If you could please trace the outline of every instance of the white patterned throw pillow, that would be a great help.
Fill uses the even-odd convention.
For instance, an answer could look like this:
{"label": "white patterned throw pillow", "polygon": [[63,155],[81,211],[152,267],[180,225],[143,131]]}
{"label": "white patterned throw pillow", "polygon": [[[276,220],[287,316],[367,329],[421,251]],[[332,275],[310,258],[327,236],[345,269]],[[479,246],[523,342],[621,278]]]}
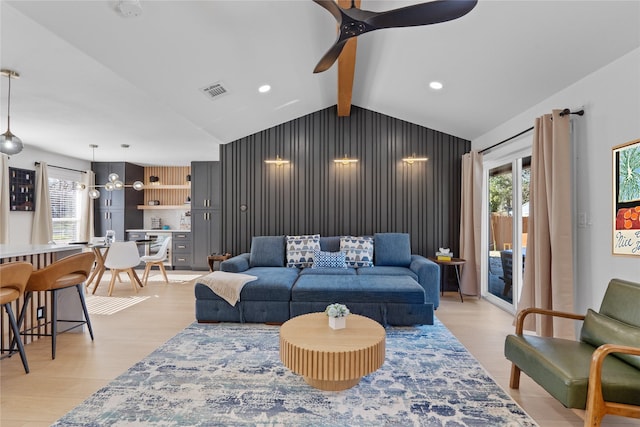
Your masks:
{"label": "white patterned throw pillow", "polygon": [[333,252],[319,251],[319,250],[314,252],[314,262],[311,268],[340,268],[345,269],[347,268],[346,261],[345,252]]}
{"label": "white patterned throw pillow", "polygon": [[373,259],[374,245],[372,237],[364,237],[342,236],[340,240],[340,251],[345,252],[346,262],[347,266],[356,268],[363,267],[373,267]]}
{"label": "white patterned throw pillow", "polygon": [[319,233],[314,235],[286,236],[286,243],[287,267],[298,268],[303,268],[312,267],[314,260],[314,251],[320,250],[320,237]]}

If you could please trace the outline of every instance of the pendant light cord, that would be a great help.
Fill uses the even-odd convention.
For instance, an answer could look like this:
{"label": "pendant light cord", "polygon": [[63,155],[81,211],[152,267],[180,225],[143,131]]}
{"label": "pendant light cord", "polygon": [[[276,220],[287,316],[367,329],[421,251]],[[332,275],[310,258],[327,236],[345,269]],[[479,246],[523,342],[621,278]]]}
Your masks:
{"label": "pendant light cord", "polygon": [[10,109],[11,89],[11,75],[10,73],[6,75],[9,81],[8,84],[8,99],[7,118],[7,130],[10,131]]}

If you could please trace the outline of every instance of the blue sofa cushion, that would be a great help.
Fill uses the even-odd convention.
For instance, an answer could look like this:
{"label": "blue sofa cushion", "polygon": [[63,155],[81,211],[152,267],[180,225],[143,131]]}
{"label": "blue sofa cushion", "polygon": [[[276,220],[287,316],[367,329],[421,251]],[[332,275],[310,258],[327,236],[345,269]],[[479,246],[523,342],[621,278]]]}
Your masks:
{"label": "blue sofa cushion", "polygon": [[418,275],[407,267],[385,266],[376,266],[372,268],[368,268],[358,269],[357,272],[358,275],[367,276],[373,275],[390,276],[407,276],[413,279],[417,282],[419,282]]}
{"label": "blue sofa cushion", "polygon": [[365,277],[355,276],[334,276],[329,279],[325,276],[308,274],[300,276],[291,291],[291,301],[327,301],[345,303],[356,301],[360,303],[391,303],[424,304],[425,300],[425,293],[423,288],[414,280],[406,276],[369,276]]}
{"label": "blue sofa cushion", "polygon": [[348,275],[353,276],[357,274],[355,268],[346,267],[348,268],[306,268],[301,270],[299,274],[300,276],[307,275]]}
{"label": "blue sofa cushion", "polygon": [[314,262],[314,254],[316,250],[320,251],[320,235],[286,236],[286,247],[287,267],[302,268],[311,267]]}
{"label": "blue sofa cushion", "polygon": [[336,252],[340,251],[340,236],[320,236],[320,250],[330,252]]}
{"label": "blue sofa cushion", "polygon": [[409,234],[403,233],[377,233],[374,235],[375,249],[375,258],[374,265],[379,266],[393,266],[408,267],[411,262],[411,251],[410,238]]}
{"label": "blue sofa cushion", "polygon": [[[259,277],[256,281],[249,282],[243,288],[240,295],[240,301],[289,301],[292,287],[298,276],[298,269],[294,269],[285,267],[255,267],[247,270],[243,273]],[[195,294],[197,299],[210,299],[223,301],[223,299],[216,295],[211,289],[204,285],[198,284],[196,279]]]}
{"label": "blue sofa cushion", "polygon": [[340,239],[340,251],[345,252],[347,266],[356,268],[365,267],[373,267],[374,246],[372,237],[365,237],[342,236]]}
{"label": "blue sofa cushion", "polygon": [[345,269],[347,268],[345,254],[344,252],[327,252],[318,250],[314,252],[314,257],[312,267],[313,269],[324,268],[330,268]]}
{"label": "blue sofa cushion", "polygon": [[285,241],[284,236],[256,236],[252,237],[249,267],[284,267],[285,263]]}

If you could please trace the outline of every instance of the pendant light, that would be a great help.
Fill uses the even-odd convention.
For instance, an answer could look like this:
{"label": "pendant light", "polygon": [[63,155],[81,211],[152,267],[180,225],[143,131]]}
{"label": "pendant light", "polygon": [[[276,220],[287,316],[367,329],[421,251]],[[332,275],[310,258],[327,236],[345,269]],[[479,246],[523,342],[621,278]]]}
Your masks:
{"label": "pendant light", "polygon": [[22,140],[10,132],[10,110],[11,88],[11,79],[15,79],[19,78],[19,74],[17,72],[7,69],[1,69],[0,73],[8,78],[9,82],[8,86],[7,109],[7,131],[0,136],[0,152],[9,155],[19,154],[23,149],[23,145]]}
{"label": "pendant light", "polygon": [[[136,181],[131,185],[125,185],[120,179],[119,175],[113,172],[108,175],[108,181],[103,185],[94,185],[89,191],[89,197],[92,199],[96,199],[100,197],[100,191],[96,188],[103,188],[107,191],[113,191],[122,190],[126,188],[132,188],[137,191],[140,191],[144,189],[144,184],[140,181]],[[95,144],[89,144],[93,151],[93,160],[95,163],[95,149],[99,146]],[[121,144],[121,148],[129,148],[129,144]]]}

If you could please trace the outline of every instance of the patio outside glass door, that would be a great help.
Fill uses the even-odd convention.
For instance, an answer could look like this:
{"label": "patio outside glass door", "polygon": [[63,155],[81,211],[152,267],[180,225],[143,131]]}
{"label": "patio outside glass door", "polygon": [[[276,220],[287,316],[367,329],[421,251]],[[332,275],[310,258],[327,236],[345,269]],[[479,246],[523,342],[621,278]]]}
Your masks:
{"label": "patio outside glass door", "polygon": [[526,251],[529,205],[529,189],[531,156],[515,158],[510,162],[488,169],[488,191],[487,195],[488,217],[488,276],[487,297],[498,304],[503,305],[513,310],[514,304],[518,297],[522,282],[524,263]]}

